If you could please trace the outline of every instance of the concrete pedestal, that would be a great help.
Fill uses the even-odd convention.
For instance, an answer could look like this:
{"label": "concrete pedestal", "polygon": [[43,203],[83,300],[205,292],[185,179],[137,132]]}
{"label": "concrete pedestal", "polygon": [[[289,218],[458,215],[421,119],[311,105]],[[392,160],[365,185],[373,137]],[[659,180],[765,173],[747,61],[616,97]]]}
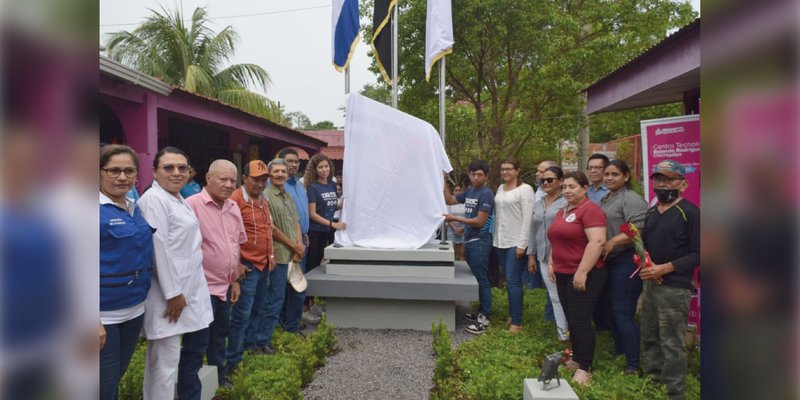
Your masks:
{"label": "concrete pedestal", "polygon": [[524,391],[523,396],[523,400],[579,400],[579,398],[565,379],[560,379],[560,386],[555,386],[558,384],[554,378],[548,387],[552,387],[548,390],[542,390],[543,384],[536,379],[525,379],[523,386]]}
{"label": "concrete pedestal", "polygon": [[326,311],[329,321],[334,327],[345,327],[375,329],[408,329],[426,331],[430,330],[433,322],[441,320],[449,327],[455,327],[455,303],[451,301],[406,300],[342,298],[327,298]]}
{"label": "concrete pedestal", "polygon": [[474,301],[478,299],[478,285],[466,263],[453,261],[452,245],[448,242],[445,246],[435,242],[417,250],[391,250],[328,246],[325,251],[327,261],[305,275],[309,284],[306,293],[312,296],[324,297],[326,301],[327,320],[335,327],[351,327],[375,329],[411,329],[429,331],[433,322],[442,320],[451,330],[455,329],[455,301]]}

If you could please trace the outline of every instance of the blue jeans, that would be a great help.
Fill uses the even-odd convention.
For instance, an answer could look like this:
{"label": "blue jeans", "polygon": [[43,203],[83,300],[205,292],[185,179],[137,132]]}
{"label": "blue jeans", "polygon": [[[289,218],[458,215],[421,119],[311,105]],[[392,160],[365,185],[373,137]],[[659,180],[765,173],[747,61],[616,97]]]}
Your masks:
{"label": "blue jeans", "polygon": [[223,301],[218,297],[214,295],[210,296],[214,319],[209,327],[209,341],[206,353],[206,358],[209,365],[217,366],[218,372],[218,379],[220,386],[224,381],[224,370],[225,360],[226,340],[229,334],[230,322],[230,310],[231,306],[230,299],[231,291],[229,287],[227,295],[227,301]]}
{"label": "blue jeans", "polygon": [[465,244],[465,258],[471,270],[477,281],[479,288],[479,299],[480,303],[479,312],[489,319],[491,312],[491,305],[492,301],[491,292],[492,287],[489,275],[489,259],[492,246],[492,238],[491,234],[487,234],[479,239]]}
{"label": "blue jeans", "polygon": [[[285,299],[287,282],[288,264],[277,264],[274,270],[269,273],[269,284],[267,292],[267,297],[266,312],[264,325],[264,329],[257,334],[256,346],[265,346],[270,344],[273,332],[279,322]],[[302,311],[302,302],[300,302],[301,309]]]}
{"label": "blue jeans", "polygon": [[537,273],[530,273],[527,269],[527,264],[521,275],[522,279],[523,287],[526,287],[530,289],[544,288],[544,283],[543,283],[541,275]]}
{"label": "blue jeans", "polygon": [[523,295],[524,293],[522,283],[522,275],[523,271],[527,271],[527,255],[520,258],[516,258],[516,247],[512,247],[505,249],[498,248],[497,252],[500,265],[504,272],[506,277],[509,308],[509,312],[511,317],[511,323],[514,325],[522,325],[522,320]]}
{"label": "blue jeans", "polygon": [[209,328],[205,328],[197,331],[186,333],[182,335],[182,341],[178,373],[177,390],[179,400],[200,400],[202,388],[198,373],[203,364],[204,358],[204,354],[208,346],[209,332]]}
{"label": "blue jeans", "polygon": [[118,399],[118,390],[120,379],[124,374],[128,367],[137,343],[143,323],[143,314],[133,319],[117,324],[104,325],[106,333],[106,342],[99,355],[100,399],[105,400],[114,400]]}
{"label": "blue jeans", "polygon": [[254,347],[257,341],[256,334],[264,331],[266,316],[266,310],[268,298],[267,292],[269,284],[269,271],[266,266],[261,272],[248,261],[241,259],[241,263],[252,270],[246,273],[240,283],[240,300],[231,307],[230,330],[226,353],[226,365],[223,375],[227,375],[242,359],[243,352]]}
{"label": "blue jeans", "polygon": [[636,268],[632,260],[633,250],[629,249],[611,259],[606,261],[606,267],[608,271],[608,290],[612,316],[613,317],[612,332],[615,342],[615,352],[626,354],[626,368],[638,369],[640,358],[640,329],[635,318],[638,299],[644,284],[637,273],[633,278],[629,278]]}
{"label": "blue jeans", "polygon": [[[280,315],[280,322],[282,327],[288,332],[298,332],[301,326],[300,322],[306,297],[305,291],[301,293],[295,291],[293,287],[289,284],[286,284],[285,293],[285,300]],[[308,271],[306,265],[309,251],[306,251],[300,265],[301,269],[304,273]],[[309,243],[304,240],[304,244],[308,247]]]}

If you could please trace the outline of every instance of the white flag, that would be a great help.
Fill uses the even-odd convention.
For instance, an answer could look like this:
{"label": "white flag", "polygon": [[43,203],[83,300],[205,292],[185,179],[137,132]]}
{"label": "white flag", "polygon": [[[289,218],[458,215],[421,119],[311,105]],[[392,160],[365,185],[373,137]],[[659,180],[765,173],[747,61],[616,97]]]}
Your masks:
{"label": "white flag", "polygon": [[427,0],[426,35],[425,62],[426,80],[430,80],[430,72],[434,63],[446,55],[451,53],[454,42],[453,35],[451,0]]}

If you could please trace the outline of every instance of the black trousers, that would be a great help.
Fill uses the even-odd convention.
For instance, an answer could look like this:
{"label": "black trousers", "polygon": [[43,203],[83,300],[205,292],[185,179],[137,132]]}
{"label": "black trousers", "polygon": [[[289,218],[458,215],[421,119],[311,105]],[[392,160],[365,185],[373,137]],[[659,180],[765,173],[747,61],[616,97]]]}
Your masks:
{"label": "black trousers", "polygon": [[320,265],[324,255],[324,248],[330,244],[329,240],[330,238],[330,232],[313,231],[309,230],[308,235],[309,236],[308,257],[306,263],[306,272],[308,272]]}
{"label": "black trousers", "polygon": [[595,330],[592,324],[593,315],[599,298],[606,284],[608,271],[604,268],[594,268],[587,276],[585,291],[579,292],[573,286],[573,274],[556,273],[556,282],[559,299],[567,319],[573,353],[572,358],[579,364],[581,369],[591,371],[596,342]]}

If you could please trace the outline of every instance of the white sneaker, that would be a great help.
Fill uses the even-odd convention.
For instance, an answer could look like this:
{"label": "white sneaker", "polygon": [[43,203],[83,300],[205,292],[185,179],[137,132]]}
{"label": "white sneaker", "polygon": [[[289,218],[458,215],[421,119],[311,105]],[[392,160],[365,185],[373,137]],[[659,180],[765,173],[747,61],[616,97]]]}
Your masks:
{"label": "white sneaker", "polygon": [[485,333],[488,329],[489,325],[489,319],[484,316],[485,315],[478,313],[477,319],[475,323],[470,325],[465,328],[467,332],[474,334],[481,334]]}
{"label": "white sneaker", "polygon": [[311,310],[307,311],[302,312],[301,320],[309,324],[315,325],[320,323],[321,319],[321,316],[315,315]]}

